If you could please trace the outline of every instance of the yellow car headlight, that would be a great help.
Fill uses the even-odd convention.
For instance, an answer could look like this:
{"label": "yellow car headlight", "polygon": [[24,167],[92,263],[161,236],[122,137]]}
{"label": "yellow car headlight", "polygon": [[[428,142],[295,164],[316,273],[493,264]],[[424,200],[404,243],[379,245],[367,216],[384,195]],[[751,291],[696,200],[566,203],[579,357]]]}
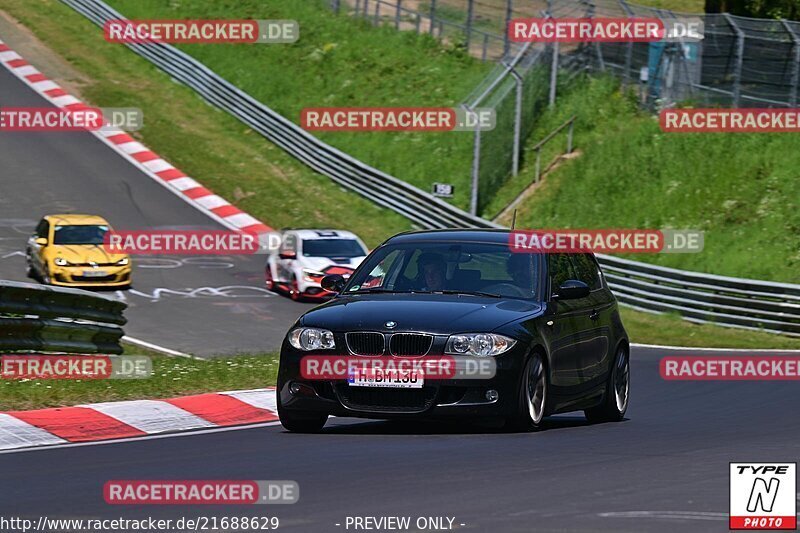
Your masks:
{"label": "yellow car headlight", "polygon": [[116,263],[116,265],[120,266],[124,266],[129,264],[130,261],[129,258],[123,258]]}

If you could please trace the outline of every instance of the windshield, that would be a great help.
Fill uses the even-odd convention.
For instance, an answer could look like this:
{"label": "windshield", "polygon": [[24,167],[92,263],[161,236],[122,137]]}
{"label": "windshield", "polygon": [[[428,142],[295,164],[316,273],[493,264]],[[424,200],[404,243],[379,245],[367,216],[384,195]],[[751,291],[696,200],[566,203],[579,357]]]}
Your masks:
{"label": "windshield", "polygon": [[419,292],[468,293],[488,296],[532,299],[537,298],[541,264],[540,258],[537,254],[512,253],[506,244],[463,243],[415,243],[386,246],[376,251],[349,281],[343,293],[356,294],[366,292]]}
{"label": "windshield", "polygon": [[85,244],[102,245],[104,241],[104,236],[109,230],[108,226],[102,225],[59,225],[54,228],[54,244],[59,245],[76,245]]}
{"label": "windshield", "polygon": [[313,240],[303,240],[302,249],[304,256],[311,257],[344,257],[348,258],[365,256],[366,252],[359,242],[354,239],[315,239]]}

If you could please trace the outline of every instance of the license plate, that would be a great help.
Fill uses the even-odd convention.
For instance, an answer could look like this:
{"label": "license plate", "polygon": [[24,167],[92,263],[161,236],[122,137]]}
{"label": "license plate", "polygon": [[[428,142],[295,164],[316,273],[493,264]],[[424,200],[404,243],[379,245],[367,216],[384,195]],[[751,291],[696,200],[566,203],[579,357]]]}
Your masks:
{"label": "license plate", "polygon": [[83,276],[86,277],[103,277],[107,275],[107,271],[97,270],[87,270],[83,271]]}
{"label": "license plate", "polygon": [[348,386],[359,387],[390,388],[422,388],[424,384],[424,379],[421,372],[412,370],[378,369],[363,370],[352,370],[348,377]]}

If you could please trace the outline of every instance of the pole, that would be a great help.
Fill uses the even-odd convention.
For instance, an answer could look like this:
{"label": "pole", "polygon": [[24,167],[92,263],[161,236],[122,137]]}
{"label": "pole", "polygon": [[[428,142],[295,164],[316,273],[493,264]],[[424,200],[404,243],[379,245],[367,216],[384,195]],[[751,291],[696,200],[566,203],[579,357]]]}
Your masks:
{"label": "pole", "polygon": [[736,64],[734,72],[733,103],[733,107],[738,107],[740,102],[741,90],[741,77],[743,61],[744,45],[745,36],[743,32],[728,13],[722,13],[736,34],[737,35],[736,56]]}
{"label": "pole", "polygon": [[470,49],[471,34],[472,32],[472,25],[474,14],[474,0],[468,0],[468,8],[466,24],[466,49],[468,53]]}
{"label": "pole", "polygon": [[429,12],[430,24],[429,31],[431,35],[434,35],[434,23],[436,11],[436,6],[437,0],[430,0],[430,14]]}
{"label": "pole", "polygon": [[559,44],[557,41],[553,46],[553,52],[551,68],[551,73],[549,97],[549,107],[552,108],[555,106],[557,83],[559,56]]}
{"label": "pole", "polygon": [[506,12],[504,34],[504,45],[503,54],[504,58],[508,53],[510,48],[509,29],[509,26],[513,16],[513,0],[506,0]]}
{"label": "pole", "polygon": [[521,139],[522,102],[523,98],[523,78],[513,69],[508,72],[514,77],[516,85],[515,114],[513,150],[512,159],[513,163],[512,168],[513,176],[517,176],[519,171],[519,159]]}
{"label": "pole", "polygon": [[792,66],[790,98],[790,105],[793,107],[797,105],[798,88],[798,84],[800,81],[800,39],[791,28],[785,19],[781,19],[782,22],[785,28],[792,38],[793,44],[794,60]]}
{"label": "pole", "polygon": [[478,125],[475,130],[474,139],[473,161],[472,170],[471,195],[470,208],[470,212],[473,216],[477,216],[478,202],[479,170],[480,172],[480,158],[481,136],[480,126]]}

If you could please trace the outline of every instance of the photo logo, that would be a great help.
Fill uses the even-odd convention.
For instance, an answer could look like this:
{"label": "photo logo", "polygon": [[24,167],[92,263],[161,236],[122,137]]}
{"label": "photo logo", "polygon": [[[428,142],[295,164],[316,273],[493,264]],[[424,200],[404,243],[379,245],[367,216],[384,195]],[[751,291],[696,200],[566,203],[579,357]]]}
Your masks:
{"label": "photo logo", "polygon": [[86,106],[82,104],[74,104],[68,108],[56,108],[52,107],[36,108],[8,107],[0,108],[0,131],[102,131],[120,129],[126,131],[137,131],[143,127],[143,115],[141,110],[137,108],[97,108]]}
{"label": "photo logo", "polygon": [[509,39],[514,42],[569,43],[662,42],[693,42],[702,41],[704,34],[704,27],[702,19],[695,17],[682,19],[634,18],[627,17],[623,18],[600,17],[594,18],[549,18],[520,18],[511,20],[507,28]]}
{"label": "photo logo", "polygon": [[729,527],[735,530],[745,529],[762,530],[796,530],[797,499],[796,494],[796,471],[797,463],[791,463],[730,463],[730,504]]}
{"label": "photo logo", "polygon": [[105,233],[103,247],[106,252],[114,254],[147,255],[244,255],[255,254],[270,249],[277,249],[281,239],[275,234],[267,234],[261,235],[250,232],[218,230],[203,231],[195,230],[157,230],[135,231],[112,231]]}
{"label": "photo logo", "polygon": [[720,356],[668,356],[661,359],[660,364],[660,374],[662,379],[673,381],[679,380],[692,381],[719,381],[723,380],[740,381],[758,380],[763,381],[781,381],[800,380],[800,357],[792,356]]}
{"label": "photo logo", "polygon": [[267,480],[111,480],[104,485],[103,492],[106,503],[114,505],[137,505],[144,504],[167,505],[257,504],[293,504],[299,500],[299,487],[296,481],[284,480],[279,481]]}
{"label": "photo logo", "polygon": [[509,233],[509,246],[512,252],[525,253],[602,253],[606,254],[621,253],[697,253],[702,251],[704,246],[704,232],[697,230],[671,230],[620,229],[585,230],[574,229],[544,229],[540,230],[514,230]]}
{"label": "photo logo", "polygon": [[0,379],[15,380],[53,380],[62,379],[66,380],[75,379],[87,380],[110,379],[142,379],[152,377],[152,362],[148,356],[71,355],[35,355],[13,354],[0,357]]}

